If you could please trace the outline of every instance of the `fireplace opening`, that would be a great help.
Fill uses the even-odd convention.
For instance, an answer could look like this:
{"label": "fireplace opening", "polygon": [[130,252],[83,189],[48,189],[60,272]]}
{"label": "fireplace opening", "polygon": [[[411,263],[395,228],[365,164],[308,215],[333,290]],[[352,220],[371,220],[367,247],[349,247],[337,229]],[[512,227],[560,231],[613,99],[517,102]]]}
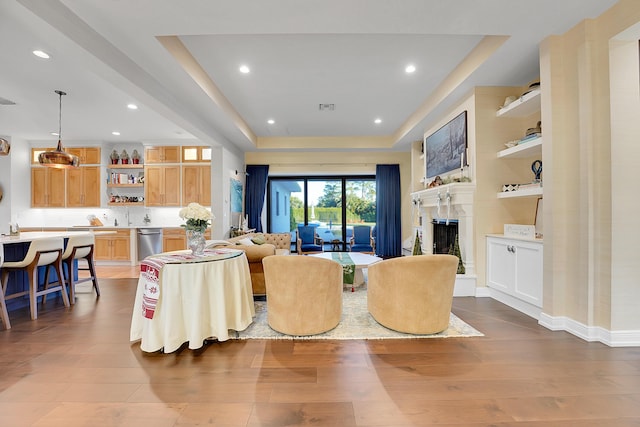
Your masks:
{"label": "fireplace opening", "polygon": [[455,239],[458,232],[458,220],[454,219],[450,219],[448,225],[444,219],[432,219],[433,229],[433,254],[448,254],[455,244]]}

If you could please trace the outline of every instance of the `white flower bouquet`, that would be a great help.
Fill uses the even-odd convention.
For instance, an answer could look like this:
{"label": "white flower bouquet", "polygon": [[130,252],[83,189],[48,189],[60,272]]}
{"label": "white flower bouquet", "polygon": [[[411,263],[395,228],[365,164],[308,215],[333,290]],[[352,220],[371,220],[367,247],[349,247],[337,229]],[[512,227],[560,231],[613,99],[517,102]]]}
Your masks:
{"label": "white flower bouquet", "polygon": [[184,227],[188,230],[192,230],[204,232],[209,225],[211,220],[215,219],[214,215],[210,211],[199,204],[193,202],[181,209],[179,213],[180,218],[185,219],[187,223],[182,225]]}

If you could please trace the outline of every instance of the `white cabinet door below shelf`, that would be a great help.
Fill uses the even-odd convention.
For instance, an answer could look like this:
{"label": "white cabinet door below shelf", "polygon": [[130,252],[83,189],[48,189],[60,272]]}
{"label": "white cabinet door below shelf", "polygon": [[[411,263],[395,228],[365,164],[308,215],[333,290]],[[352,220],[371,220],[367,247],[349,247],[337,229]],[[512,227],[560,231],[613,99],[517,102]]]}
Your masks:
{"label": "white cabinet door below shelf", "polygon": [[491,238],[487,240],[487,254],[488,268],[487,273],[489,286],[511,294],[513,291],[515,279],[515,255],[510,252],[511,245],[506,241],[502,239],[495,239]]}
{"label": "white cabinet door below shelf", "polygon": [[519,242],[519,244],[514,246],[516,261],[516,265],[515,296],[538,307],[542,307],[542,275],[543,273],[542,244]]}
{"label": "white cabinet door below shelf", "polygon": [[541,242],[530,242],[499,237],[487,237],[487,285],[492,288],[531,304],[537,307],[542,307],[542,296],[543,288],[542,284],[543,270],[543,247]]}

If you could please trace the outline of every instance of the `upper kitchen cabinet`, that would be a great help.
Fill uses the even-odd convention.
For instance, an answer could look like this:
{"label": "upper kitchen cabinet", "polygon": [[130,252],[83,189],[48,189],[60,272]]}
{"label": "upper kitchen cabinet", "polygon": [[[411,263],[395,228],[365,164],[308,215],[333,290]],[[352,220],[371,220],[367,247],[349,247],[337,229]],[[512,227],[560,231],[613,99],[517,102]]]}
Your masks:
{"label": "upper kitchen cabinet", "polygon": [[180,165],[172,166],[153,165],[149,166],[147,161],[147,166],[145,166],[145,205],[149,207],[176,206],[180,206]]}
{"label": "upper kitchen cabinet", "polygon": [[66,207],[100,207],[100,166],[81,166],[77,168],[67,170],[67,192]]}
{"label": "upper kitchen cabinet", "polygon": [[146,146],[145,149],[145,155],[144,159],[146,164],[161,163],[180,163],[181,151],[180,147],[176,146]]}
{"label": "upper kitchen cabinet", "polygon": [[100,165],[101,161],[101,151],[100,147],[65,147],[65,150],[69,153],[78,156],[80,161],[80,165]]}
{"label": "upper kitchen cabinet", "polygon": [[199,163],[210,162],[211,160],[212,151],[211,147],[205,146],[182,146],[182,163]]}
{"label": "upper kitchen cabinet", "polygon": [[31,198],[31,206],[35,208],[52,207],[65,207],[65,170],[61,169],[45,167],[31,167],[31,187],[32,191]]}

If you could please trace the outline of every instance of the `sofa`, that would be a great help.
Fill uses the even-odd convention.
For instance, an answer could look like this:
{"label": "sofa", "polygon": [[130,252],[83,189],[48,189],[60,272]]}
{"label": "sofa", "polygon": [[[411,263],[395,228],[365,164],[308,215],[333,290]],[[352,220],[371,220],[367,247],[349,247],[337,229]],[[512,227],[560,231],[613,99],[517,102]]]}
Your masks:
{"label": "sofa", "polygon": [[224,241],[212,241],[208,242],[207,247],[219,247],[223,246],[242,250],[245,252],[249,265],[251,276],[253,296],[266,296],[266,290],[262,260],[264,257],[272,255],[289,255],[290,251],[291,239],[290,233],[249,233],[243,235],[231,238]]}

